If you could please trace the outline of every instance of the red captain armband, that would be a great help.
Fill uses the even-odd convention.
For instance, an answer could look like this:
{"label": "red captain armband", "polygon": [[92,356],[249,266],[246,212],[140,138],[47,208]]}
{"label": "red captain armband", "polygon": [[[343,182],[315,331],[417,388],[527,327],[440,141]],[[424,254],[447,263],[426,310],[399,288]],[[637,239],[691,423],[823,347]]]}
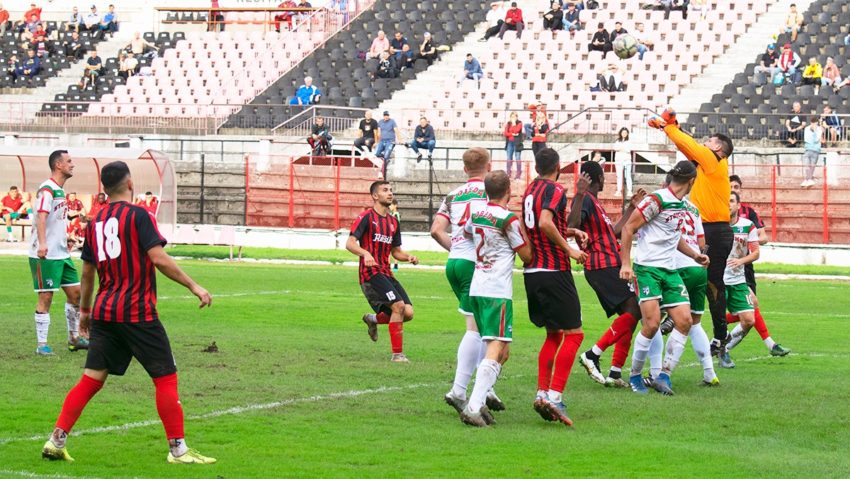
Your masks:
{"label": "red captain armband", "polygon": [[91,314],[91,308],[83,307],[80,308],[80,313],[83,314]]}

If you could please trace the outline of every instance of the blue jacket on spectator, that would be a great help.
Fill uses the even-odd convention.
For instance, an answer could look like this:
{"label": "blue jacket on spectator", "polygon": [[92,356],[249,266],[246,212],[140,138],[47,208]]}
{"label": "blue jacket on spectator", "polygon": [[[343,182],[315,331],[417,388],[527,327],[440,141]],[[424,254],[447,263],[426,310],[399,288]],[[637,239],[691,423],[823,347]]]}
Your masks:
{"label": "blue jacket on spectator", "polygon": [[479,74],[483,75],[483,70],[478,60],[474,58],[470,61],[464,61],[464,71],[468,74]]}
{"label": "blue jacket on spectator", "polygon": [[301,85],[296,92],[295,98],[290,101],[290,105],[310,105],[318,102],[321,96],[320,90],[314,85],[306,86],[308,85]]}
{"label": "blue jacket on spectator", "polygon": [[417,140],[420,138],[424,138],[424,142],[432,141],[436,141],[435,132],[433,128],[429,123],[424,128],[420,125],[416,126],[414,134],[414,139]]}

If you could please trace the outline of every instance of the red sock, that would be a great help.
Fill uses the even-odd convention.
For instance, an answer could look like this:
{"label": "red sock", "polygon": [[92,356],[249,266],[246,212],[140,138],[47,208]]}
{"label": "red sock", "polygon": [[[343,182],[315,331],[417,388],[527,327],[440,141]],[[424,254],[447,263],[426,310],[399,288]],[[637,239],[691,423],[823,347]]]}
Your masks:
{"label": "red sock", "polygon": [[733,324],[740,321],[740,318],[736,315],[732,315],[731,313],[727,313],[726,316],[726,320],[727,324]]}
{"label": "red sock", "polygon": [[575,358],[577,352],[580,347],[584,337],[583,332],[571,334],[565,334],[562,343],[555,356],[551,382],[549,389],[559,392],[563,392],[568,381]]}
{"label": "red sock", "polygon": [[763,340],[771,336],[770,335],[763,317],[760,312],[760,308],[756,308],[754,314],[755,318],[754,327],[757,331]]}
{"label": "red sock", "polygon": [[86,405],[97,392],[102,388],[104,383],[96,380],[88,376],[83,375],[79,382],[68,393],[63,403],[62,409],[56,423],[56,427],[60,428],[67,433],[69,433],[81,414]]}
{"label": "red sock", "polygon": [[634,326],[626,332],[623,333],[615,344],[614,351],[612,357],[612,367],[620,368],[621,370],[627,359],[630,349],[634,328]]}
{"label": "red sock", "polygon": [[611,325],[597,342],[596,346],[603,351],[604,351],[613,344],[618,343],[619,339],[625,334],[631,336],[637,323],[637,319],[629,313],[625,313],[615,318]]}
{"label": "red sock", "polygon": [[156,388],[156,402],[157,410],[163,424],[166,434],[168,440],[174,439],[184,438],[184,419],[182,407],[179,401],[177,373],[152,379]]}
{"label": "red sock", "polygon": [[377,324],[389,324],[390,322],[390,315],[385,314],[387,313],[380,312],[375,315]]}
{"label": "red sock", "polygon": [[563,337],[563,333],[554,331],[547,331],[547,337],[540,351],[538,359],[538,390],[548,391],[550,385],[555,356],[558,349],[562,342]]}
{"label": "red sock", "polygon": [[392,351],[394,353],[403,353],[403,322],[392,322],[388,324]]}

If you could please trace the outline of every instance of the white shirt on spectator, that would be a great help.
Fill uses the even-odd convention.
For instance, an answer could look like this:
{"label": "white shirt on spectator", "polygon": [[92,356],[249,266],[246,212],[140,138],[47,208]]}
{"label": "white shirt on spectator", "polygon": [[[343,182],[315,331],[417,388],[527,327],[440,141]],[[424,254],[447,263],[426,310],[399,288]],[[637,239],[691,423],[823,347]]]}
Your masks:
{"label": "white shirt on spectator", "polygon": [[99,24],[101,20],[101,16],[99,13],[95,12],[91,12],[85,16],[85,24],[88,25],[92,25]]}

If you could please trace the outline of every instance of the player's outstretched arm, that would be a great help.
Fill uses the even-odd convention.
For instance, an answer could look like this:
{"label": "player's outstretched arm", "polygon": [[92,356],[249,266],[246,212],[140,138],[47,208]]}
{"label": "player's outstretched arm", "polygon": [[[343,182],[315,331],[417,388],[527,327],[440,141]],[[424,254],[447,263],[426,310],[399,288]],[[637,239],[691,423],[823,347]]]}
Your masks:
{"label": "player's outstretched arm", "polygon": [[707,267],[709,263],[709,258],[707,255],[698,253],[694,251],[689,246],[684,238],[685,237],[680,237],[679,242],[677,246],[678,251],[692,259],[702,266]]}
{"label": "player's outstretched arm", "polygon": [[614,233],[616,237],[620,237],[624,226],[640,202],[646,197],[647,193],[645,189],[639,188],[631,198],[628,206],[619,220],[613,227]]}
{"label": "player's outstretched arm", "polygon": [[586,261],[587,257],[586,253],[571,247],[567,242],[565,238],[561,235],[553,221],[553,212],[547,209],[543,209],[540,215],[539,224],[539,228],[546,236],[550,240],[560,249],[567,253],[573,259],[582,264]]}
{"label": "player's outstretched arm", "polygon": [[451,237],[448,232],[449,220],[445,216],[438,214],[435,218],[431,226],[430,233],[432,238],[442,247],[447,251],[451,251]]}
{"label": "player's outstretched arm", "polygon": [[400,248],[401,247],[396,246],[391,249],[391,254],[396,260],[404,262],[408,262],[418,266],[419,260],[417,256],[411,255]]}
{"label": "player's outstretched arm", "polygon": [[94,290],[94,279],[96,271],[95,265],[84,260],[82,267],[80,290],[80,309],[79,332],[83,337],[88,338],[91,318],[92,301]]}
{"label": "player's outstretched arm", "polygon": [[176,263],[164,250],[161,246],[154,246],[147,251],[148,256],[156,268],[168,278],[182,285],[191,291],[200,301],[200,308],[211,305],[211,296],[208,291],[199,285],[180,268]]}

